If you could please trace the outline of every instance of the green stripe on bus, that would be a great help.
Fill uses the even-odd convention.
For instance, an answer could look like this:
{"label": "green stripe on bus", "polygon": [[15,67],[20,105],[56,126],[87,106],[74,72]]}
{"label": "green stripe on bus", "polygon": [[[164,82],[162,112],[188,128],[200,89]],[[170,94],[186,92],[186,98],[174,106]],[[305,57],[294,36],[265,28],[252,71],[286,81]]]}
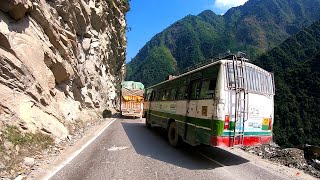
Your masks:
{"label": "green stripe on bus", "polygon": [[[216,120],[197,118],[191,117],[187,117],[187,123],[193,124],[193,125],[206,128],[210,128],[211,130],[211,135],[216,136],[233,136],[234,132],[233,131],[229,132],[224,132],[224,121],[222,120]],[[174,114],[163,112],[151,110],[151,114],[165,118],[171,118],[180,121],[185,122],[186,116]],[[272,132],[265,132],[261,131],[263,132],[246,132],[243,134],[247,136],[254,135],[272,135]],[[235,128],[234,127],[235,123],[231,121],[230,123],[229,121],[229,128],[227,129],[231,130]]]}
{"label": "green stripe on bus", "polygon": [[224,121],[220,120],[214,120],[216,121],[212,121],[212,132],[211,132],[213,136],[219,136],[223,135],[224,129]]}
{"label": "green stripe on bus", "polygon": [[206,119],[191,117],[189,117],[181,115],[174,114],[163,112],[151,110],[151,112],[149,113],[164,117],[173,119],[178,120],[185,122],[185,121],[187,117],[187,123],[189,123],[193,124],[197,126],[208,127],[206,128],[211,128],[211,124],[212,120],[210,119]]}
{"label": "green stripe on bus", "polygon": [[177,120],[184,121],[185,117],[185,116],[174,114],[169,113],[165,112],[156,111],[152,110],[150,110],[150,113],[156,115],[168,118],[171,118]]}
{"label": "green stripe on bus", "polygon": [[216,136],[221,135],[223,134],[224,126],[224,121],[220,120],[202,119],[203,118],[188,117],[181,115],[174,114],[163,112],[158,111],[150,110],[150,113],[155,115],[167,118],[170,118],[184,122],[187,117],[187,123],[194,124],[194,125],[211,129],[211,134]]}

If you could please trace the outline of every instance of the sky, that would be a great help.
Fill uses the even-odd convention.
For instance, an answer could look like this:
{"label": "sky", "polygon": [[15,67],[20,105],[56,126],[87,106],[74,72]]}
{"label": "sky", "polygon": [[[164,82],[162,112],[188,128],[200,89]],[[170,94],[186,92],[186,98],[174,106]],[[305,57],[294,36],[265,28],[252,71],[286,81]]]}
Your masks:
{"label": "sky", "polygon": [[127,54],[126,61],[129,62],[150,39],[155,35],[159,33],[172,24],[190,14],[193,15],[197,15],[205,10],[211,10],[217,14],[221,15],[225,13],[226,11],[232,7],[243,5],[247,0],[132,0],[129,1],[130,5],[130,10],[126,15],[128,31],[127,32]]}

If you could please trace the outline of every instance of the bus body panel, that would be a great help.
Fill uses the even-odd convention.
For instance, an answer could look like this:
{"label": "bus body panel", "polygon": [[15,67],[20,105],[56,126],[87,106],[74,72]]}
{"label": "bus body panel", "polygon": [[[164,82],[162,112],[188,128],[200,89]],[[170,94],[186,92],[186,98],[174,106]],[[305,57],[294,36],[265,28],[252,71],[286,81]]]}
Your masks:
{"label": "bus body panel", "polygon": [[[201,72],[208,72],[209,67],[182,77],[178,77],[176,81],[180,84],[189,88],[188,93],[189,98],[182,100],[163,100],[159,99],[150,101],[145,103],[145,113],[150,115],[151,124],[160,126],[167,129],[170,121],[174,120],[177,124],[178,132],[182,139],[189,144],[194,145],[203,144],[215,146],[230,146],[239,144],[241,140],[237,139],[233,142],[234,129],[231,128],[235,126],[234,120],[235,104],[236,91],[228,88],[227,71],[226,65],[229,61],[223,60],[213,66],[218,67],[218,72],[216,76],[216,83],[213,97],[202,99],[192,99],[190,96],[193,83],[200,81],[201,87],[210,76],[201,75],[204,77],[199,79]],[[240,132],[244,127],[244,140],[243,145],[248,146],[259,144],[265,144],[270,142],[272,138],[273,112],[273,94],[266,95],[257,93],[249,92],[247,96],[248,110],[248,118],[243,127],[236,128],[236,132]],[[167,92],[176,86],[173,81],[168,81],[168,88],[165,82],[147,89],[148,93],[162,91]],[[230,115],[229,128],[225,128],[225,117]],[[245,63],[249,66],[256,68],[256,66]],[[148,97],[147,101],[151,100]],[[269,73],[265,71],[263,73]]]}

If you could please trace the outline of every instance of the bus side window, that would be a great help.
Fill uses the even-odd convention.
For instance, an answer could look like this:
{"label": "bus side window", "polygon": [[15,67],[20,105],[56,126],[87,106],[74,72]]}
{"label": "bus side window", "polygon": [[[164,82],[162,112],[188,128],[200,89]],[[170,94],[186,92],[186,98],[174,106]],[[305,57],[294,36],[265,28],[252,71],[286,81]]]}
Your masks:
{"label": "bus side window", "polygon": [[176,88],[173,88],[172,90],[171,88],[169,100],[175,100],[176,95],[177,91],[176,93]]}
{"label": "bus side window", "polygon": [[193,83],[192,81],[191,88],[191,94],[190,99],[199,99],[200,97],[201,84],[200,81],[194,81]]}
{"label": "bus side window", "polygon": [[176,100],[180,100],[180,89],[182,88],[178,88],[177,90],[176,88],[176,94],[175,98]]}
{"label": "bus side window", "polygon": [[161,90],[157,92],[157,100],[160,101],[161,101],[163,96],[163,92]]}
{"label": "bus side window", "polygon": [[170,90],[165,90],[163,96],[162,100],[167,101],[165,100],[169,100],[170,96],[169,98],[170,92]]}
{"label": "bus side window", "polygon": [[216,80],[212,79],[210,80],[203,81],[200,94],[200,99],[209,99],[214,97],[215,90],[216,84]]}
{"label": "bus side window", "polygon": [[156,91],[155,94],[154,100],[157,101],[161,100],[160,99],[160,91]]}
{"label": "bus side window", "polygon": [[149,92],[145,92],[143,98],[146,100],[148,100],[149,94]]}
{"label": "bus side window", "polygon": [[217,83],[216,79],[211,79],[213,80],[210,80],[208,92],[207,95],[208,93],[208,98],[210,98],[214,97],[216,86],[216,81]]}
{"label": "bus side window", "polygon": [[148,101],[149,99],[149,101],[153,101],[155,97],[155,91],[152,91],[150,94]]}
{"label": "bus side window", "polygon": [[162,101],[166,100],[166,98],[167,90],[163,91],[162,90],[161,96],[161,100],[164,100]]}
{"label": "bus side window", "polygon": [[177,100],[181,100],[185,99],[186,87],[187,86],[183,86],[179,88],[177,88],[176,95],[175,99]]}

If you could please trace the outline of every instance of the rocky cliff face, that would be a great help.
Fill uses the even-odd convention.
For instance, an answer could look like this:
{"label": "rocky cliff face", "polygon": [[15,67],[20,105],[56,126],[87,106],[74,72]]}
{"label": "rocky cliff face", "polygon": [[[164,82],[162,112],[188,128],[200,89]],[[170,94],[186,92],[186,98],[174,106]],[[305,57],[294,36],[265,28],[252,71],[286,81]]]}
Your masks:
{"label": "rocky cliff face", "polygon": [[128,9],[127,1],[123,0],[1,0],[0,5],[0,124],[0,129],[7,125],[16,125],[22,130],[34,132],[39,131],[52,135],[57,140],[65,138],[72,129],[72,123],[79,120],[85,121],[104,110],[114,108],[118,90],[124,69],[126,43],[125,30],[126,26],[125,14]]}

